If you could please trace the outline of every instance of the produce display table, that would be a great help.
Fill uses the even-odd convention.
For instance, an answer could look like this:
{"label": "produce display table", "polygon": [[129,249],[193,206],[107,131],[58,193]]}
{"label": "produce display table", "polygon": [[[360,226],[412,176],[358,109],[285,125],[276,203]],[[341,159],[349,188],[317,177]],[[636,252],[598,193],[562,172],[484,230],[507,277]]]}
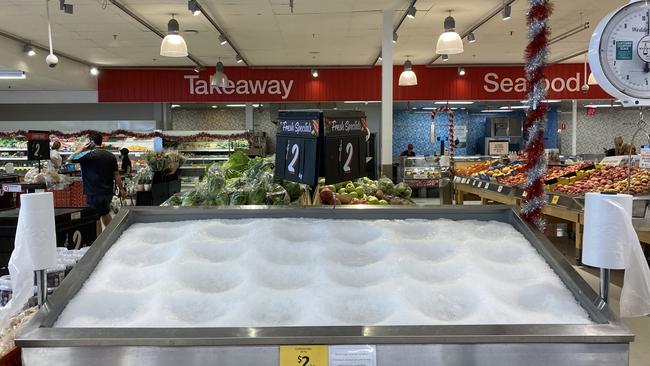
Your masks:
{"label": "produce display table", "polygon": [[465,193],[479,196],[482,204],[486,204],[491,201],[507,205],[517,205],[518,203],[514,188],[496,183],[483,181],[470,178],[457,177],[453,178],[456,201],[456,204],[463,205],[465,200],[464,197]]}
{"label": "produce display table", "polygon": [[[171,209],[165,207],[122,209],[107,229],[47,302],[16,337],[16,344],[21,347],[24,365],[41,365],[53,360],[62,360],[71,365],[126,365],[137,359],[139,365],[204,365],[218,359],[225,366],[249,364],[252,358],[258,366],[287,365],[280,362],[281,347],[300,345],[376,345],[377,365],[417,366],[438,359],[452,360],[449,364],[467,364],[467,355],[485,365],[531,364],[565,366],[593,365],[596,359],[602,364],[624,366],[629,364],[629,344],[635,338],[606,304],[599,304],[599,297],[564,258],[540,232],[520,219],[513,207],[484,207],[400,208],[333,208],[327,207],[291,209],[273,207],[264,209],[236,208],[215,210],[203,208]],[[105,255],[125,230],[135,223],[157,223],[190,220],[225,219],[255,219],[294,220],[300,219],[375,220],[436,219],[498,221],[509,224],[526,238],[561,281],[593,322],[588,324],[501,324],[482,325],[456,324],[393,326],[330,326],[280,327],[249,326],[236,328],[179,327],[175,328],[124,328],[95,326],[84,328],[65,328],[54,326],[68,303],[80,290]]]}

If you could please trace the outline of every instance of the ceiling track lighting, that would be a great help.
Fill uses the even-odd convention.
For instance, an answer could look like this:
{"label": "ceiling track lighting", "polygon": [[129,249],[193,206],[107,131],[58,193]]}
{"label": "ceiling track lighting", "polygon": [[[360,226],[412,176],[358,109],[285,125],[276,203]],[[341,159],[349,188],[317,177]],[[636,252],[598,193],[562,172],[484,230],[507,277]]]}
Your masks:
{"label": "ceiling track lighting", "polygon": [[188,9],[191,13],[193,16],[197,16],[201,14],[201,11],[198,5],[197,0],[188,0]]}
{"label": "ceiling track lighting", "polygon": [[[462,38],[468,37],[470,33],[474,33],[482,26],[491,20],[498,15],[500,15],[504,6],[509,5],[517,0],[506,0],[502,4],[496,7],[484,16],[481,18],[462,34],[461,37]],[[427,65],[433,65],[442,55],[438,54],[433,57],[433,59]]]}
{"label": "ceiling track lighting", "polygon": [[406,15],[408,18],[413,19],[415,18],[417,10],[416,9],[414,5],[411,5],[407,10]]}
{"label": "ceiling track lighting", "polygon": [[559,42],[563,40],[579,33],[590,28],[590,23],[586,22],[565,32],[554,37],[547,42],[549,46],[555,43]]}
{"label": "ceiling track lighting", "polygon": [[445,54],[442,55],[442,60],[443,62],[447,62],[449,60],[449,56]]}
{"label": "ceiling track lighting", "polygon": [[455,30],[455,19],[451,15],[451,11],[449,11],[449,15],[444,21],[444,32],[439,36],[436,48],[436,54],[459,54],[464,52],[463,42],[461,37]]}
{"label": "ceiling track lighting", "polygon": [[215,72],[210,78],[210,82],[211,86],[221,87],[222,88],[227,86],[229,81],[229,80],[227,76],[224,71],[224,67],[223,63],[220,61],[216,64]]}
{"label": "ceiling track lighting", "polygon": [[467,75],[466,74],[465,68],[463,67],[458,67],[458,75],[463,76]]}
{"label": "ceiling track lighting", "polygon": [[470,32],[467,37],[469,43],[472,43],[476,42],[476,38],[473,32]]}
{"label": "ceiling track lighting", "polygon": [[224,35],[222,34],[220,34],[218,38],[218,40],[220,44],[221,46],[222,44],[222,46],[227,44],[228,42]]}
{"label": "ceiling track lighting", "polygon": [[395,31],[393,34],[393,38],[392,42],[395,43],[397,43],[398,39],[398,35]]}
{"label": "ceiling track lighting", "polygon": [[89,70],[89,71],[91,75],[96,76],[99,74],[99,71],[97,67],[93,66],[91,66]]}
{"label": "ceiling track lighting", "polygon": [[402,73],[400,75],[398,83],[399,86],[414,86],[418,85],[416,73],[412,69],[412,64],[410,60],[409,61],[407,55],[407,59],[404,64],[404,68]]}
{"label": "ceiling track lighting", "polygon": [[24,48],[23,49],[24,53],[28,55],[28,56],[32,56],[36,55],[36,52],[33,47],[29,44],[25,44]]}
{"label": "ceiling track lighting", "polygon": [[243,62],[243,59],[238,53],[235,58],[236,62],[237,64],[238,62],[238,64]]}
{"label": "ceiling track lighting", "polygon": [[505,21],[511,19],[511,5],[509,4],[505,4],[502,10],[502,20]]}
{"label": "ceiling track lighting", "polygon": [[168,29],[167,34],[161,42],[160,53],[161,56],[170,57],[187,57],[188,55],[187,45],[184,39],[179,33],[179,23],[174,18],[174,13],[168,23]]}
{"label": "ceiling track lighting", "polygon": [[67,4],[66,5],[65,0],[59,0],[60,10],[64,11],[64,13],[69,14],[73,14],[74,10],[74,8],[72,4]]}
{"label": "ceiling track lighting", "polygon": [[312,68],[310,71],[312,77],[314,78],[318,78],[319,74],[318,70],[316,68]]}

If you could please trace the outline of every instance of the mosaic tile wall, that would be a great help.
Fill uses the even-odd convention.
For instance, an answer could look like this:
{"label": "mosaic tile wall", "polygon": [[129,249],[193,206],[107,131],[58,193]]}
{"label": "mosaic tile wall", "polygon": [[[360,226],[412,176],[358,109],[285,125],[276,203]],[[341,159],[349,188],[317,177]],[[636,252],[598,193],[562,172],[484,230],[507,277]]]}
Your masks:
{"label": "mosaic tile wall", "polygon": [[[636,127],[636,123],[639,118],[639,112],[635,109],[612,108],[602,109],[597,109],[593,116],[588,116],[585,108],[579,108],[578,112],[577,135],[577,154],[598,154],[603,153],[603,149],[613,148],[613,140],[615,136],[622,136],[625,143],[631,143],[631,139]],[[571,138],[572,140],[571,121],[572,117],[570,112],[565,112],[560,114],[559,123],[565,123],[568,128],[560,133],[561,147],[562,154],[571,154]],[[648,142],[638,137],[634,143],[637,147]]]}
{"label": "mosaic tile wall", "polygon": [[[396,156],[400,155],[402,151],[406,150],[408,144],[413,143],[415,152],[419,155],[433,155],[440,150],[440,142],[436,139],[441,136],[447,136],[449,127],[448,117],[446,113],[438,113],[435,118],[434,125],[435,142],[431,142],[431,118],[429,113],[418,113],[400,110],[402,111],[394,111],[393,122],[393,154]],[[469,119],[469,113],[457,110],[454,121],[455,125],[460,126],[467,126]],[[466,148],[457,148],[455,151],[457,155],[466,155]]]}

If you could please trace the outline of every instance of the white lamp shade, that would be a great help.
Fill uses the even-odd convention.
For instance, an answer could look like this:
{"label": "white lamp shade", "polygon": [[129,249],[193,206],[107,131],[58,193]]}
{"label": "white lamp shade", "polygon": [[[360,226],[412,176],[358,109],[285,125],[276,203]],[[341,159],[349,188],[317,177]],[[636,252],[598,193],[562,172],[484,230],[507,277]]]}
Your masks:
{"label": "white lamp shade", "polygon": [[598,85],[598,83],[593,73],[590,73],[589,75],[587,84],[590,85]]}
{"label": "white lamp shade", "polygon": [[448,31],[441,34],[438,40],[436,50],[436,54],[445,54],[449,55],[454,54],[459,54],[464,52],[463,42],[459,34],[454,31]]}
{"label": "white lamp shade", "polygon": [[406,70],[401,73],[398,84],[400,86],[414,86],[418,84],[417,81],[417,77],[413,70]]}
{"label": "white lamp shade", "polygon": [[162,41],[160,51],[160,56],[173,57],[188,57],[188,52],[186,43],[182,36],[178,34],[168,34]]}

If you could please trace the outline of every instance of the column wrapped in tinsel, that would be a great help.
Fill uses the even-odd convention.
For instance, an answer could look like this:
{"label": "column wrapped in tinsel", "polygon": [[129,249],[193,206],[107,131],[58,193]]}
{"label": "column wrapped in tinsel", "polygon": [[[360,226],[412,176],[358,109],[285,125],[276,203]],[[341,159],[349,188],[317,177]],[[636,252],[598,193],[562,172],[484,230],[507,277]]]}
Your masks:
{"label": "column wrapped in tinsel", "polygon": [[530,222],[543,231],[545,224],[542,215],[542,211],[545,204],[545,196],[543,179],[547,164],[544,152],[543,136],[544,132],[543,126],[547,111],[547,105],[544,101],[546,97],[544,76],[544,68],[548,53],[548,41],[550,34],[548,23],[549,17],[552,12],[552,6],[549,0],[529,0],[529,10],[527,15],[528,35],[529,42],[526,48],[525,55],[526,60],[525,73],[528,82],[527,87],[527,97],[530,108],[528,109],[524,128],[528,136],[526,148],[527,163],[525,169],[527,180],[524,187],[526,194],[523,200],[521,215],[526,221]]}
{"label": "column wrapped in tinsel", "polygon": [[449,151],[450,161],[453,161],[454,155],[455,144],[454,131],[454,113],[451,109],[446,112],[448,113],[449,123]]}

